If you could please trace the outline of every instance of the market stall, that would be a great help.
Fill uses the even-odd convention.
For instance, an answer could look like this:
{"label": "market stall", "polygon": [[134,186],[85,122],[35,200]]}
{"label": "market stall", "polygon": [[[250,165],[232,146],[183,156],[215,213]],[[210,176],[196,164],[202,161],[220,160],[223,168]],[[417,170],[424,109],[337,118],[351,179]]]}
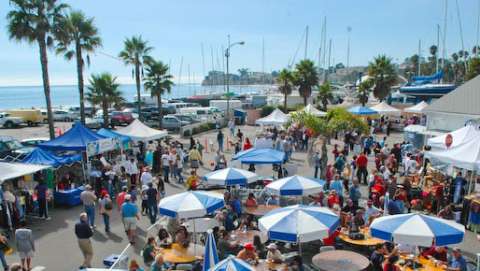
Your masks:
{"label": "market stall", "polygon": [[385,115],[392,115],[396,116],[400,115],[401,111],[398,109],[387,104],[386,102],[382,101],[382,102],[378,104],[371,107],[369,108],[372,109],[374,111],[378,112],[378,114]]}
{"label": "market stall", "polygon": [[134,120],[131,124],[127,126],[116,131],[116,133],[125,136],[129,137],[132,141],[141,141],[146,142],[163,138],[167,136],[168,132],[165,130],[159,130],[151,128],[143,123],[139,120]]}
{"label": "market stall", "polygon": [[407,113],[418,114],[422,114],[424,109],[427,107],[428,107],[428,103],[424,101],[421,102],[413,106],[405,108],[403,111]]}
{"label": "market stall", "polygon": [[278,126],[283,125],[287,123],[289,119],[289,116],[281,111],[281,110],[277,108],[269,115],[263,118],[256,120],[256,124],[259,125],[267,125]]}
{"label": "market stall", "polygon": [[304,108],[300,110],[300,112],[304,112],[310,114],[311,114],[318,117],[323,117],[327,115],[327,113],[323,111],[319,110],[312,105],[313,104],[308,104],[308,105],[304,107]]}
{"label": "market stall", "polygon": [[280,164],[284,162],[286,158],[285,152],[279,151],[274,149],[270,149],[266,148],[262,149],[253,148],[248,150],[240,152],[233,156],[232,160],[237,160],[244,164]]}

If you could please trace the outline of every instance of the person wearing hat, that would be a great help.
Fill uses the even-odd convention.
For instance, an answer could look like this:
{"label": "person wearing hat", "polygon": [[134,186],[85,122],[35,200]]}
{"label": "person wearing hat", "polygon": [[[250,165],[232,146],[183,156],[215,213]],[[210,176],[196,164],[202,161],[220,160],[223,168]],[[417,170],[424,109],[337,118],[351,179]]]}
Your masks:
{"label": "person wearing hat", "polygon": [[454,271],[467,271],[467,264],[466,260],[462,255],[460,248],[456,247],[455,247],[452,252],[452,256],[449,262],[447,270]]}
{"label": "person wearing hat", "polygon": [[90,185],[88,184],[86,185],[85,186],[85,191],[81,192],[80,197],[81,200],[84,206],[85,213],[87,214],[89,223],[92,228],[95,228],[95,223],[94,225],[95,219],[95,205],[97,198]]}
{"label": "person wearing hat", "polygon": [[138,208],[135,204],[131,202],[131,195],[126,195],[125,197],[125,201],[122,205],[122,207],[121,211],[123,224],[129,240],[131,244],[135,244],[135,236],[137,220],[140,220],[139,211],[138,213]]}
{"label": "person wearing hat", "polygon": [[237,254],[237,258],[245,261],[249,263],[257,264],[258,262],[258,258],[259,258],[255,250],[255,248],[253,244],[251,243],[247,243],[243,246],[245,247]]}
{"label": "person wearing hat", "polygon": [[275,263],[282,263],[284,260],[284,258],[280,251],[278,249],[276,244],[274,243],[270,243],[267,247],[267,261],[269,261]]}

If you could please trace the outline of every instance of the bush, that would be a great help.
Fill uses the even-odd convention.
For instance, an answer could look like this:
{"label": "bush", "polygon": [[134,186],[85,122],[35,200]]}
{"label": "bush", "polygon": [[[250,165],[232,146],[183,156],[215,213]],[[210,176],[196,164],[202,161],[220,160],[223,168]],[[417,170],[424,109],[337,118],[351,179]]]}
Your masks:
{"label": "bush", "polygon": [[193,134],[191,132],[193,131],[189,130],[185,130],[183,134],[184,137],[189,137]]}
{"label": "bush", "polygon": [[265,117],[272,113],[275,109],[276,107],[268,105],[266,105],[261,108],[261,117]]}

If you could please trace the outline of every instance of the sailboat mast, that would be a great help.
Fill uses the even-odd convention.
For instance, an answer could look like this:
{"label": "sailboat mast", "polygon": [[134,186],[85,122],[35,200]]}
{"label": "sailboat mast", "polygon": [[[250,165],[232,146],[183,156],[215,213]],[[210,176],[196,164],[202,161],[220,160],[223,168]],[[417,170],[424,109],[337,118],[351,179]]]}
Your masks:
{"label": "sailboat mast", "polygon": [[445,0],[444,17],[443,35],[442,44],[442,53],[443,57],[442,64],[442,69],[443,67],[444,69],[447,56],[446,45],[447,26],[448,8],[448,0]]}
{"label": "sailboat mast", "polygon": [[309,27],[307,24],[306,29],[305,42],[305,46],[304,59],[307,59],[308,45],[308,37],[309,31]]}
{"label": "sailboat mast", "polygon": [[322,48],[324,48],[323,51],[322,62],[322,66],[324,69],[325,71],[326,57],[326,51],[327,45],[326,41],[327,31],[327,23],[326,16],[324,17],[323,30],[323,35],[322,40],[323,38],[323,44]]}
{"label": "sailboat mast", "polygon": [[329,40],[328,53],[328,64],[326,68],[325,76],[325,80],[323,81],[327,81],[328,79],[328,75],[330,71],[330,65],[331,55],[332,43],[332,39]]}
{"label": "sailboat mast", "polygon": [[437,52],[435,56],[436,58],[436,73],[438,73],[439,69],[439,64],[438,49],[440,45],[439,42],[440,44],[440,26],[441,25],[437,24]]}
{"label": "sailboat mast", "polygon": [[202,42],[201,44],[201,48],[202,64],[202,74],[203,76],[207,75],[205,73],[206,69],[205,62],[204,50],[204,46]]}
{"label": "sailboat mast", "polygon": [[[456,9],[457,17],[459,25],[459,33],[461,41],[462,51],[466,51],[465,50],[463,35],[463,30],[461,18],[459,7],[458,0],[456,0]],[[465,70],[466,72],[468,68],[467,66],[467,62],[464,55],[464,62]]]}
{"label": "sailboat mast", "polygon": [[262,63],[261,67],[262,71],[262,83],[264,83],[265,79],[265,44],[263,36],[262,39]]}
{"label": "sailboat mast", "polygon": [[214,84],[215,86],[215,79],[216,75],[214,71],[215,71],[214,60],[213,46],[210,46],[211,52],[211,65],[212,77],[210,81],[211,85],[211,89],[212,88]]}

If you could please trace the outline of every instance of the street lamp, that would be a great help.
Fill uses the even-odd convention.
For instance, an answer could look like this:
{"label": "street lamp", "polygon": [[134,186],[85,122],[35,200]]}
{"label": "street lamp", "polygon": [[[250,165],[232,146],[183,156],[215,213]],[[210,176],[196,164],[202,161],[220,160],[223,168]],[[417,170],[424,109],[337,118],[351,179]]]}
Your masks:
{"label": "street lamp", "polygon": [[230,35],[228,35],[228,45],[225,51],[226,63],[226,87],[227,103],[227,107],[226,118],[229,119],[229,113],[230,107],[229,103],[230,101],[229,82],[229,64],[230,50],[233,46],[238,45],[243,45],[246,43],[243,41],[236,42],[234,43],[230,43]]}

